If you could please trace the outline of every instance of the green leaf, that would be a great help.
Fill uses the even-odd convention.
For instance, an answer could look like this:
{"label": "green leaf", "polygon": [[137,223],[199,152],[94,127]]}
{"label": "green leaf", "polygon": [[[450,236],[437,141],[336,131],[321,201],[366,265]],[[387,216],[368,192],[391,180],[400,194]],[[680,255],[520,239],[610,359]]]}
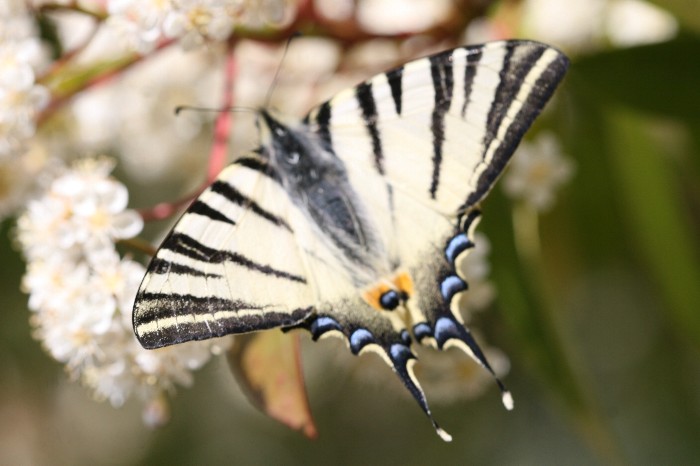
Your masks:
{"label": "green leaf", "polygon": [[595,100],[620,104],[646,112],[678,118],[696,119],[700,117],[700,92],[698,92],[698,76],[700,76],[700,38],[696,36],[684,36],[665,43],[615,50],[585,57],[576,61],[572,67],[568,78],[578,91]]}
{"label": "green leaf", "polygon": [[608,112],[608,119],[610,155],[617,173],[619,192],[625,207],[624,212],[632,236],[630,240],[636,245],[636,250],[660,289],[666,301],[669,314],[680,330],[689,335],[700,347],[700,272],[699,253],[694,232],[684,205],[679,174],[673,171],[672,161],[650,134],[648,120],[628,111],[618,110]]}

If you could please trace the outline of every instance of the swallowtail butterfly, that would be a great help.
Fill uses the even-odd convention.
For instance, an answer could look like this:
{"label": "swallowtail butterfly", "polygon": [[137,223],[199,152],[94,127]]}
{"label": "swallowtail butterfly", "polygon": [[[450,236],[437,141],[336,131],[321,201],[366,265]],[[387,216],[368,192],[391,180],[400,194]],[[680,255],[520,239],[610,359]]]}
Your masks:
{"label": "swallowtail butterfly", "polygon": [[[309,330],[314,340],[331,334],[345,339],[352,353],[377,352],[395,372],[445,440],[452,438],[436,424],[414,372],[413,344],[426,344],[441,350],[453,346],[461,349],[493,375],[490,364],[459,316],[458,296],[468,288],[458,266],[473,246],[473,233],[480,217],[479,203],[492,188],[522,137],[562,79],[569,61],[556,49],[531,41],[504,41],[453,49],[411,62],[370,79],[311,110],[301,122],[289,123],[266,109],[258,112],[263,145],[225,168],[215,181],[192,203],[159,248],[139,289],[132,319],[137,339],[148,349],[189,341],[275,328]],[[513,407],[510,395],[498,380],[506,407]]]}

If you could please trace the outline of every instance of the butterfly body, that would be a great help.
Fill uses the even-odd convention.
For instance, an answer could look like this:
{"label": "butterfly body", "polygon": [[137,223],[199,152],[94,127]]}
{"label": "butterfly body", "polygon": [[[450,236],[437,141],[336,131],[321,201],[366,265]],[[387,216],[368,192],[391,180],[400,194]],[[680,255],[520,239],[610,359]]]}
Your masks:
{"label": "butterfly body", "polygon": [[[314,339],[331,335],[343,337],[353,354],[375,351],[390,365],[445,439],[450,437],[436,425],[412,369],[416,360],[411,348],[416,342],[444,349],[456,345],[493,373],[483,353],[461,320],[456,298],[469,288],[458,267],[473,245],[473,233],[480,217],[479,202],[484,198],[507,163],[521,137],[544,105],[566,70],[567,60],[561,53],[545,45],[526,41],[508,41],[455,49],[412,62],[371,79],[315,108],[298,124],[286,124],[268,111],[261,111],[259,121],[264,139],[258,151],[233,162],[185,213],[159,249],[142,284],[134,310],[134,331],[146,348],[223,335],[275,328],[308,330]],[[506,404],[513,403],[500,382]]]}

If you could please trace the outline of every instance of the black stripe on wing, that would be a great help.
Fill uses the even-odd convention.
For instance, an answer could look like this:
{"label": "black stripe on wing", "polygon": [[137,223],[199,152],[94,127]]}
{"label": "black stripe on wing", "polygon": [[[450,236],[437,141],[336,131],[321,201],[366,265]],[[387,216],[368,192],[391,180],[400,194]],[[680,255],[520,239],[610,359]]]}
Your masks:
{"label": "black stripe on wing", "polygon": [[464,97],[464,102],[461,111],[461,116],[464,118],[466,114],[466,110],[471,98],[473,81],[477,70],[478,65],[483,53],[481,48],[467,51],[466,57],[467,65],[465,68],[463,93]]}
{"label": "black stripe on wing", "polygon": [[231,225],[235,225],[236,223],[233,219],[229,218],[220,211],[213,208],[200,199],[198,199],[190,205],[187,211],[188,214],[195,214],[207,217],[211,219],[230,224]]}
{"label": "black stripe on wing", "polygon": [[[249,157],[243,157],[233,162],[233,164],[239,165],[258,172],[272,180],[273,180],[281,184],[281,179],[278,173],[265,161],[257,158]],[[263,157],[270,157],[265,152],[265,148],[261,147],[255,150],[255,153]]]}
{"label": "black stripe on wing", "polygon": [[156,257],[151,260],[148,271],[149,273],[162,274],[169,274],[171,273],[181,275],[186,275],[194,277],[204,277],[219,278],[223,275],[212,273],[207,273],[189,266],[172,262]]}
{"label": "black stripe on wing", "polygon": [[195,260],[207,263],[218,264],[226,262],[231,262],[256,272],[306,284],[305,278],[294,274],[276,269],[268,265],[258,263],[250,259],[239,253],[225,250],[220,250],[208,247],[204,245],[195,239],[181,232],[173,232],[164,242],[161,246],[161,250],[169,250],[173,252]]}
{"label": "black stripe on wing", "polygon": [[210,186],[209,190],[223,196],[232,203],[236,204],[248,209],[263,218],[291,232],[292,230],[285,220],[263,208],[255,201],[242,193],[230,184],[221,180],[217,180]]}
{"label": "black stripe on wing", "polygon": [[430,57],[431,73],[434,91],[434,107],[431,118],[431,130],[433,137],[433,170],[429,192],[432,199],[435,199],[439,183],[440,174],[442,159],[443,144],[445,139],[445,116],[449,110],[452,100],[454,79],[453,76],[453,68],[451,60],[454,51],[448,51]]}
{"label": "black stripe on wing", "polygon": [[[209,314],[221,311],[230,311],[235,312],[243,310],[249,310],[264,311],[266,306],[248,303],[241,300],[235,300],[210,296],[195,296],[190,294],[160,293],[145,292],[139,295],[139,300],[147,304],[144,305],[157,304],[140,321],[141,324],[163,319],[176,315],[200,315]],[[176,314],[173,310],[177,310]]]}
{"label": "black stripe on wing", "polygon": [[[133,323],[136,335],[144,348],[152,349],[193,340],[202,340],[234,333],[244,333],[292,325],[304,319],[313,311],[309,308],[300,308],[287,311],[275,310],[275,306],[264,306],[247,303],[240,300],[233,300],[211,296],[202,297],[185,294],[159,293],[140,293],[137,298]],[[225,316],[214,316],[218,312],[232,313]]]}
{"label": "black stripe on wing", "polygon": [[537,58],[543,53],[544,49],[536,49],[533,53],[533,60],[513,62],[512,58],[514,51],[514,47],[507,47],[501,68],[499,74],[499,83],[494,94],[494,98],[488,113],[486,129],[483,142],[483,146],[487,149],[496,137],[504,117],[526,74],[535,63]]}
{"label": "black stripe on wing", "polygon": [[401,66],[385,73],[388,83],[389,84],[397,115],[401,115],[402,111],[402,86],[404,66]]}
{"label": "black stripe on wing", "polygon": [[[552,49],[539,44],[508,43],[508,50],[504,64],[500,73],[501,81],[497,89],[494,102],[488,116],[487,130],[484,140],[484,155],[489,151],[492,144],[498,144],[486,169],[480,174],[476,189],[470,195],[459,211],[465,211],[471,208],[487,194],[509,160],[523,136],[549,99],[566,72],[569,62],[563,54],[557,52],[556,57],[542,71],[518,112],[513,118],[500,141],[496,137],[514,99],[523,83],[523,79],[536,65],[541,56]],[[514,57],[514,53],[525,53],[524,57],[519,55]]]}
{"label": "black stripe on wing", "polygon": [[[316,115],[317,133],[324,146],[325,149],[334,154],[332,138],[330,130],[331,110],[331,104],[327,101],[322,104],[319,107]],[[308,114],[306,123],[308,125]]]}
{"label": "black stripe on wing", "polygon": [[356,86],[356,95],[357,101],[362,113],[362,117],[369,135],[371,139],[375,165],[375,167],[380,174],[384,174],[383,158],[384,158],[381,141],[377,125],[378,117],[375,99],[373,95],[371,82],[366,82]]}

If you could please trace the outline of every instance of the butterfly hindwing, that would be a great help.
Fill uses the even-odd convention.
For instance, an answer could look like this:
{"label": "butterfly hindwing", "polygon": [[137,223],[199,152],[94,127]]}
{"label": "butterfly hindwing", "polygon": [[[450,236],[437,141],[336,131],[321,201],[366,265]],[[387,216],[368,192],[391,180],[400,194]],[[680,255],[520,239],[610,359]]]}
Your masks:
{"label": "butterfly hindwing", "polygon": [[[188,209],[155,255],[138,295],[134,311],[135,333],[144,346],[151,348],[191,340],[278,327],[307,329],[315,339],[331,335],[342,337],[354,354],[374,352],[380,355],[401,379],[445,441],[450,438],[433,420],[426,400],[412,370],[416,359],[411,349],[414,341],[443,349],[456,345],[493,374],[488,361],[469,331],[464,327],[457,305],[459,295],[469,288],[458,267],[473,246],[473,233],[480,216],[479,204],[495,183],[523,135],[551,95],[566,71],[567,59],[552,47],[528,41],[505,41],[451,50],[405,64],[341,93],[311,111],[301,123],[288,124],[264,109],[258,116],[264,142],[257,154],[235,161]],[[513,402],[499,381],[507,407]]]}
{"label": "butterfly hindwing", "polygon": [[[364,203],[380,213],[374,219],[396,267],[407,267],[414,284],[413,297],[407,301],[415,339],[441,349],[454,346],[462,349],[492,373],[489,364],[455,309],[457,296],[469,287],[458,271],[458,264],[473,246],[472,235],[479,218],[478,205],[496,181],[523,135],[549,98],[566,71],[568,60],[558,51],[545,45],[527,41],[507,41],[451,50],[413,62],[379,75],[351,90],[347,90],[311,112],[307,118],[310,125],[332,152],[345,162],[352,184],[363,187],[358,192]],[[504,391],[504,403],[511,405],[508,393]]]}

